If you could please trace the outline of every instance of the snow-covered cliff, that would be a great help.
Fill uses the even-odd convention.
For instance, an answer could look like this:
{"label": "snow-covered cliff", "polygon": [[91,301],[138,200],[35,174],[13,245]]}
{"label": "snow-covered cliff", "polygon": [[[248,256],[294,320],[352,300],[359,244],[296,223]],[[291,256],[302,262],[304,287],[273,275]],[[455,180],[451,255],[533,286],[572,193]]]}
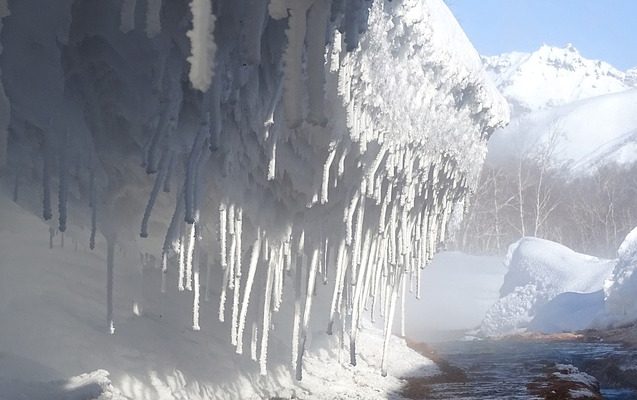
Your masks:
{"label": "snow-covered cliff", "polygon": [[[3,21],[1,70],[6,98],[1,111],[10,111],[9,134],[0,137],[9,149],[0,163],[3,179],[19,204],[39,214],[49,224],[51,237],[66,234],[106,255],[107,273],[104,282],[107,313],[104,329],[118,336],[120,269],[136,268],[118,263],[118,246],[129,252],[142,252],[158,278],[155,294],[181,298],[174,307],[159,299],[136,315],[161,315],[179,305],[177,326],[221,337],[238,353],[250,353],[264,375],[269,369],[269,345],[275,340],[300,380],[306,343],[319,332],[340,332],[347,340],[352,365],[357,363],[356,341],[364,310],[386,318],[381,369],[387,371],[386,352],[399,297],[419,289],[418,274],[445,238],[451,214],[462,209],[465,195],[472,189],[485,154],[487,137],[508,119],[508,106],[484,73],[479,57],[441,0],[366,1],[195,0],[191,2],[71,0],[53,2],[12,1]],[[10,300],[22,297],[19,287],[3,294]],[[3,270],[17,268],[3,261]]]}

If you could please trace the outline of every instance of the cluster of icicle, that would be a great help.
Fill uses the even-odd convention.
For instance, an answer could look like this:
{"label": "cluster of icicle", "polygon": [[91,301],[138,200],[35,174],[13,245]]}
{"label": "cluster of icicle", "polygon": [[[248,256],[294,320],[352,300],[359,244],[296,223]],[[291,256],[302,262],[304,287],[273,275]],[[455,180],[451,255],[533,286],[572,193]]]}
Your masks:
{"label": "cluster of icicle", "polygon": [[[200,115],[186,153],[166,144],[173,139],[184,101],[180,74],[183,68],[170,57],[165,58],[160,115],[143,149],[143,165],[155,178],[141,221],[141,237],[148,237],[153,208],[162,192],[168,192],[176,174],[184,173],[176,192],[175,208],[164,239],[160,262],[164,279],[161,290],[168,290],[167,273],[174,266],[178,272],[177,290],[193,292],[192,330],[200,330],[200,288],[205,287],[204,299],[209,297],[210,268],[202,275],[201,264],[220,268],[222,275],[217,318],[229,324],[231,343],[241,355],[249,339],[251,358],[259,363],[262,375],[267,371],[269,335],[273,327],[273,315],[284,306],[285,287],[294,287],[291,364],[299,381],[302,377],[302,362],[310,331],[313,303],[320,282],[329,291],[327,333],[349,338],[350,362],[356,365],[356,340],[363,316],[384,319],[384,340],[381,370],[385,375],[388,346],[396,311],[401,304],[401,334],[404,330],[404,296],[420,292],[420,272],[446,237],[450,218],[470,191],[477,164],[470,170],[460,167],[456,155],[429,144],[427,135],[397,140],[404,132],[388,132],[392,122],[375,120],[374,96],[360,81],[361,68],[352,49],[361,32],[360,21],[348,16],[367,13],[369,4],[353,1],[342,22],[353,26],[345,35],[334,29],[334,4],[328,0],[271,0],[266,8],[261,0],[248,0],[246,31],[255,31],[241,38],[243,57],[249,65],[259,65],[261,36],[265,19],[287,19],[286,43],[282,56],[282,73],[263,70],[253,80],[270,72],[270,80],[258,81],[232,107],[222,103],[229,94],[222,90],[215,61],[222,43],[214,43],[215,19],[211,0],[191,0],[192,28],[187,34],[191,47],[189,78],[192,88],[204,93],[197,104]],[[114,232],[106,228],[108,273],[108,327],[114,334],[113,307]],[[59,161],[59,231],[66,231],[67,168],[63,151]],[[146,33],[149,39],[161,34],[162,0],[147,0]],[[46,152],[43,164],[43,217],[51,220],[51,151]],[[97,219],[97,171],[91,167],[88,193],[92,212],[90,246],[94,248]],[[124,33],[135,29],[136,0],[122,1],[120,28]],[[472,147],[468,151],[484,152],[483,132],[467,132]],[[267,86],[272,98],[256,100],[261,86]],[[87,95],[91,115],[99,115],[98,104]],[[246,115],[252,111],[263,116],[255,127]],[[232,113],[232,123],[222,127],[226,113]],[[256,192],[265,204],[250,199]],[[222,197],[212,189],[222,187]],[[257,103],[261,111],[250,110]],[[251,82],[247,74],[240,79]]]}
{"label": "cluster of icicle", "polygon": [[[333,334],[336,326],[349,336],[350,363],[356,366],[356,340],[363,313],[368,311],[372,322],[379,316],[384,318],[384,342],[381,370],[386,375],[386,354],[398,301],[402,302],[401,331],[404,335],[404,304],[406,293],[420,293],[420,271],[432,257],[438,244],[445,239],[447,226],[453,207],[460,204],[468,189],[465,180],[457,171],[453,160],[441,153],[432,158],[421,143],[396,145],[379,143],[376,137],[362,137],[372,129],[372,120],[358,115],[346,84],[351,81],[351,65],[337,72],[340,92],[350,109],[348,113],[352,135],[331,141],[326,149],[309,207],[327,204],[330,190],[340,189],[350,147],[356,144],[361,148],[350,152],[364,155],[359,177],[340,206],[330,211],[341,215],[339,228],[333,229],[310,219],[299,218],[272,234],[258,223],[257,210],[244,211],[242,204],[224,200],[218,206],[218,258],[223,274],[217,319],[224,322],[229,307],[231,342],[238,354],[243,354],[246,326],[250,327],[251,357],[259,363],[262,375],[266,373],[269,333],[272,328],[272,315],[281,309],[286,277],[294,281],[294,316],[292,330],[292,364],[298,380],[302,379],[302,359],[305,352],[313,300],[317,282],[332,283],[332,289],[327,334]],[[284,57],[283,105],[287,129],[296,129],[305,123],[325,124],[324,98],[325,72],[325,32],[330,3],[324,0],[306,1],[291,2],[271,1],[270,12],[274,18],[288,17],[287,46]],[[179,289],[193,291],[193,330],[199,330],[200,273],[197,263],[193,263],[196,242],[201,241],[197,220],[190,163],[202,155],[191,154],[184,188],[185,220],[189,225],[176,230],[180,212],[179,203],[167,235],[161,263],[165,272],[173,243],[177,242]],[[194,87],[206,90],[212,78],[193,73],[200,59],[208,59],[202,48],[215,48],[193,41],[191,79]],[[276,136],[267,147],[270,156],[265,172],[268,180],[276,179]],[[304,118],[302,102],[304,86],[302,62],[304,51],[307,59],[308,112]],[[258,311],[252,321],[248,321],[250,301],[261,295]],[[265,126],[267,140],[279,93],[278,89]],[[264,280],[254,292],[255,277],[259,268],[266,269]],[[335,48],[330,62],[338,71],[340,52]],[[194,31],[198,31],[195,5],[202,0],[193,0]],[[155,196],[163,177],[161,173],[153,190]],[[147,212],[141,232],[146,235]],[[376,147],[368,151],[367,144],[373,141]],[[339,151],[338,164],[334,162]]]}

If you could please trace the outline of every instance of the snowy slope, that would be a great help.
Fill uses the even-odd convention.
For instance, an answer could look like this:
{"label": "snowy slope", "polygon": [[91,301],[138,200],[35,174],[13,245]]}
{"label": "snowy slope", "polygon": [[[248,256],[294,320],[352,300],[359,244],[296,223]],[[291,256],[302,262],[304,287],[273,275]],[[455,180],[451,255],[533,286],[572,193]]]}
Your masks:
{"label": "snowy slope", "polygon": [[532,53],[506,53],[501,55],[483,57],[485,67],[495,81],[497,86],[518,112],[539,110],[570,103],[579,100],[626,90],[632,86],[627,74],[602,61],[586,59],[570,44],[562,48],[544,45]]}
{"label": "snowy slope", "polygon": [[[482,68],[479,57],[442,1],[347,2],[345,10],[322,0],[250,2],[195,0],[190,3],[150,1],[145,9],[134,2],[20,0],[3,13],[1,72],[8,102],[0,102],[0,112],[10,112],[10,136],[0,127],[0,138],[10,151],[0,153],[1,180],[30,217],[4,202],[1,268],[4,323],[0,324],[0,350],[60,372],[46,380],[57,380],[99,369],[109,370],[115,386],[126,395],[143,398],[267,397],[281,388],[295,390],[293,378],[316,383],[303,394],[340,387],[326,384],[325,372],[348,382],[364,374],[371,396],[385,397],[400,382],[391,376],[400,359],[419,364],[391,334],[394,314],[407,286],[419,286],[420,271],[445,239],[453,211],[463,207],[464,198],[477,181],[489,134],[508,120],[508,107]],[[364,333],[365,320],[370,313],[387,320],[382,333]],[[66,249],[49,251],[47,244],[65,239]],[[78,258],[69,254],[78,243]],[[341,363],[340,350],[348,352]]]}
{"label": "snowy slope", "polygon": [[637,158],[637,95],[637,89],[631,89],[620,93],[604,95],[522,115],[514,119],[509,126],[495,133],[489,141],[489,161],[496,164],[507,162],[530,153],[550,142],[554,145],[553,156],[557,161],[570,163],[571,170],[576,173],[586,172],[597,165],[610,162],[621,164],[635,162]]}
{"label": "snowy slope", "polygon": [[561,163],[568,162],[574,174],[591,172],[595,167],[609,163],[625,164],[635,162],[637,158],[637,118],[634,111],[637,107],[637,83],[634,70],[623,72],[602,61],[586,59],[571,45],[561,48],[545,46],[532,53],[512,53],[483,58],[486,68],[510,104],[513,111],[513,117],[509,126],[495,133],[490,139],[488,161],[496,165],[505,164],[522,156],[527,156],[551,142],[554,160]]}
{"label": "snowy slope", "polygon": [[[508,271],[504,278],[504,282],[500,290],[500,299],[490,308],[482,322],[480,330],[482,334],[489,336],[497,336],[525,330],[540,313],[553,313],[552,317],[556,316],[552,309],[542,308],[563,293],[588,294],[601,291],[605,280],[611,273],[615,264],[615,260],[605,260],[577,253],[566,247],[554,242],[536,238],[526,237],[511,245],[507,257]],[[542,330],[548,325],[546,321],[537,321],[538,330]],[[568,314],[568,308],[562,305],[563,301],[554,305]],[[585,306],[586,302],[579,300],[574,302],[574,306]],[[557,321],[564,314],[557,313]],[[588,315],[590,322],[596,315]]]}

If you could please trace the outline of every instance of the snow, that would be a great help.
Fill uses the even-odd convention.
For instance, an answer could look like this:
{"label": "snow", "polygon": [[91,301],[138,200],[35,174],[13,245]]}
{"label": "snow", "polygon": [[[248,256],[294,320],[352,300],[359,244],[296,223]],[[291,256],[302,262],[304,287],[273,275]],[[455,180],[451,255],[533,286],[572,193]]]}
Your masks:
{"label": "snow", "polygon": [[496,165],[505,165],[521,157],[525,157],[550,142],[556,149],[551,153],[555,162],[567,164],[572,174],[585,174],[604,164],[633,164],[637,159],[636,137],[637,133],[637,117],[634,112],[637,101],[637,82],[634,70],[623,72],[602,61],[586,59],[571,44],[562,49],[545,45],[533,53],[510,53],[483,58],[487,70],[509,102],[513,115],[510,125],[494,133],[490,140],[487,162]]}
{"label": "snow", "polygon": [[[187,34],[191,42],[192,53],[188,60],[191,65],[189,76],[191,82],[194,88],[203,92],[207,91],[212,83],[216,48],[213,35],[215,23],[215,17],[212,13],[212,5],[211,0],[192,0],[190,5],[193,18],[193,27]],[[149,24],[148,35],[152,36],[159,31],[157,17],[152,17],[156,20],[151,24]]]}
{"label": "snow", "polygon": [[[379,380],[380,352],[383,341],[382,331],[368,325],[359,334],[359,361],[356,367],[349,365],[348,349],[343,349],[318,326],[311,331],[313,342],[304,359],[304,380],[297,384],[287,366],[285,331],[273,331],[275,354],[268,378],[259,378],[258,367],[235,356],[227,343],[226,332],[206,317],[202,322],[202,332],[188,331],[188,317],[179,310],[191,301],[173,288],[163,295],[154,286],[159,284],[161,271],[150,265],[141,266],[138,255],[117,252],[122,266],[115,274],[116,285],[115,312],[120,321],[116,335],[110,337],[102,330],[100,316],[105,292],[102,249],[91,253],[81,241],[77,250],[59,248],[59,234],[55,239],[55,249],[47,249],[48,236],[44,224],[27,210],[20,208],[3,193],[0,197],[0,252],[3,256],[0,283],[0,399],[95,399],[104,400],[145,399],[232,399],[236,398],[255,399],[272,396],[291,396],[294,392],[298,398],[334,399],[371,399],[400,398],[398,394],[406,377],[431,375],[438,371],[434,364],[406,346],[405,341],[393,336],[389,339],[392,350],[388,355],[388,377]],[[202,315],[214,314],[214,302],[202,302]],[[133,314],[131,304],[136,297],[144,307],[141,315]],[[82,238],[82,230],[68,232],[67,242],[72,243]],[[168,278],[176,280],[176,272],[171,272]],[[9,289],[20,286],[20,292]]]}
{"label": "snow", "polygon": [[[504,282],[500,290],[500,298],[487,312],[481,324],[480,331],[483,335],[498,336],[522,331],[532,326],[539,330],[553,331],[562,328],[571,328],[562,317],[566,315],[574,320],[574,325],[585,325],[572,312],[574,308],[585,307],[589,303],[579,298],[574,301],[564,297],[557,300],[558,296],[568,293],[579,294],[589,294],[603,290],[603,281],[611,274],[615,260],[605,260],[575,252],[557,243],[542,239],[525,237],[510,246],[507,257],[508,271],[504,278]],[[585,311],[581,316],[586,319],[592,317]]]}
{"label": "snow", "polygon": [[551,142],[555,146],[553,157],[555,161],[570,163],[568,167],[573,174],[587,173],[597,166],[609,163],[622,164],[630,164],[637,161],[637,150],[635,146],[637,135],[637,116],[634,111],[637,100],[637,88],[619,93],[610,94],[526,114],[512,121],[508,127],[495,133],[489,141],[489,155],[488,162],[498,165],[502,165],[518,157],[528,155],[538,148]]}
{"label": "snow", "polygon": [[128,398],[122,395],[119,390],[115,389],[109,379],[109,372],[102,370],[97,370],[92,372],[83,374],[64,380],[34,383],[32,382],[25,382],[19,379],[7,380],[0,377],[0,399],[13,399],[48,400],[127,400]]}
{"label": "snow", "polygon": [[487,336],[500,336],[524,331],[548,333],[570,332],[584,329],[626,325],[637,321],[637,303],[635,299],[637,282],[637,229],[634,229],[626,238],[618,250],[618,259],[605,260],[577,253],[557,243],[535,238],[524,238],[510,246],[507,262],[508,271],[500,291],[500,297],[486,313],[480,327],[480,334]]}
{"label": "snow", "polygon": [[629,323],[637,320],[637,298],[634,293],[637,293],[637,268],[637,228],[628,234],[618,250],[619,259],[613,271],[612,276],[605,282],[604,289],[606,310],[608,318],[606,322],[614,325]]}
{"label": "snow", "polygon": [[[12,116],[5,184],[15,182],[17,206],[5,200],[3,219],[18,218],[18,237],[3,231],[2,285],[2,348],[59,370],[55,380],[98,369],[109,370],[114,383],[126,396],[205,397],[247,398],[274,388],[291,387],[294,378],[319,376],[321,372],[308,366],[319,351],[349,350],[351,363],[389,376],[370,386],[391,384],[394,354],[405,357],[392,336],[393,314],[403,317],[405,295],[446,237],[452,215],[477,182],[489,135],[508,120],[508,106],[484,72],[480,59],[442,0],[358,3],[327,18],[323,2],[271,2],[269,10],[279,21],[265,15],[266,1],[250,2],[262,8],[247,10],[234,0],[215,2],[214,15],[211,1],[155,2],[147,15],[154,38],[135,28],[137,2],[43,2],[26,0],[12,3],[11,15],[4,19],[2,70]],[[261,241],[251,285],[241,264],[257,237]],[[252,333],[250,355],[236,355],[241,316]],[[386,317],[382,337],[371,338],[359,328],[380,315]],[[311,32],[326,32],[326,41],[305,37],[304,23]],[[208,257],[206,279],[198,274],[198,260]],[[84,241],[95,242],[93,254],[83,248]],[[304,65],[303,54],[323,65]],[[68,360],[55,362],[63,349]],[[66,238],[66,249],[55,246]],[[69,246],[79,248],[72,257]]]}
{"label": "snow", "polygon": [[548,108],[602,95],[625,91],[632,86],[626,83],[627,74],[602,61],[588,59],[582,56],[573,45],[569,44],[562,48],[544,45],[532,53],[513,52],[495,56],[483,57],[486,68],[494,79],[497,86],[518,111],[534,111]]}

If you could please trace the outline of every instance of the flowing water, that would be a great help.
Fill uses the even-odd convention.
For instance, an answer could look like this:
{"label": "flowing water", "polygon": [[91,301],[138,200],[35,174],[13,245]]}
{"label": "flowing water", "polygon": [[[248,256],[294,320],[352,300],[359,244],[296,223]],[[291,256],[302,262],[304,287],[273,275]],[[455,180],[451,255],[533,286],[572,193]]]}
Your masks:
{"label": "flowing water", "polygon": [[[546,375],[542,368],[554,363],[572,364],[586,372],[586,365],[607,359],[620,357],[624,360],[637,360],[637,351],[622,349],[619,345],[604,343],[566,342],[500,341],[460,341],[437,343],[432,346],[438,354],[452,365],[463,370],[467,376],[466,382],[452,383],[438,383],[428,385],[428,399],[532,399],[536,398],[528,393],[527,384]],[[602,382],[602,393],[605,399],[620,400],[637,399],[637,391],[626,387],[610,387],[610,384]]]}

